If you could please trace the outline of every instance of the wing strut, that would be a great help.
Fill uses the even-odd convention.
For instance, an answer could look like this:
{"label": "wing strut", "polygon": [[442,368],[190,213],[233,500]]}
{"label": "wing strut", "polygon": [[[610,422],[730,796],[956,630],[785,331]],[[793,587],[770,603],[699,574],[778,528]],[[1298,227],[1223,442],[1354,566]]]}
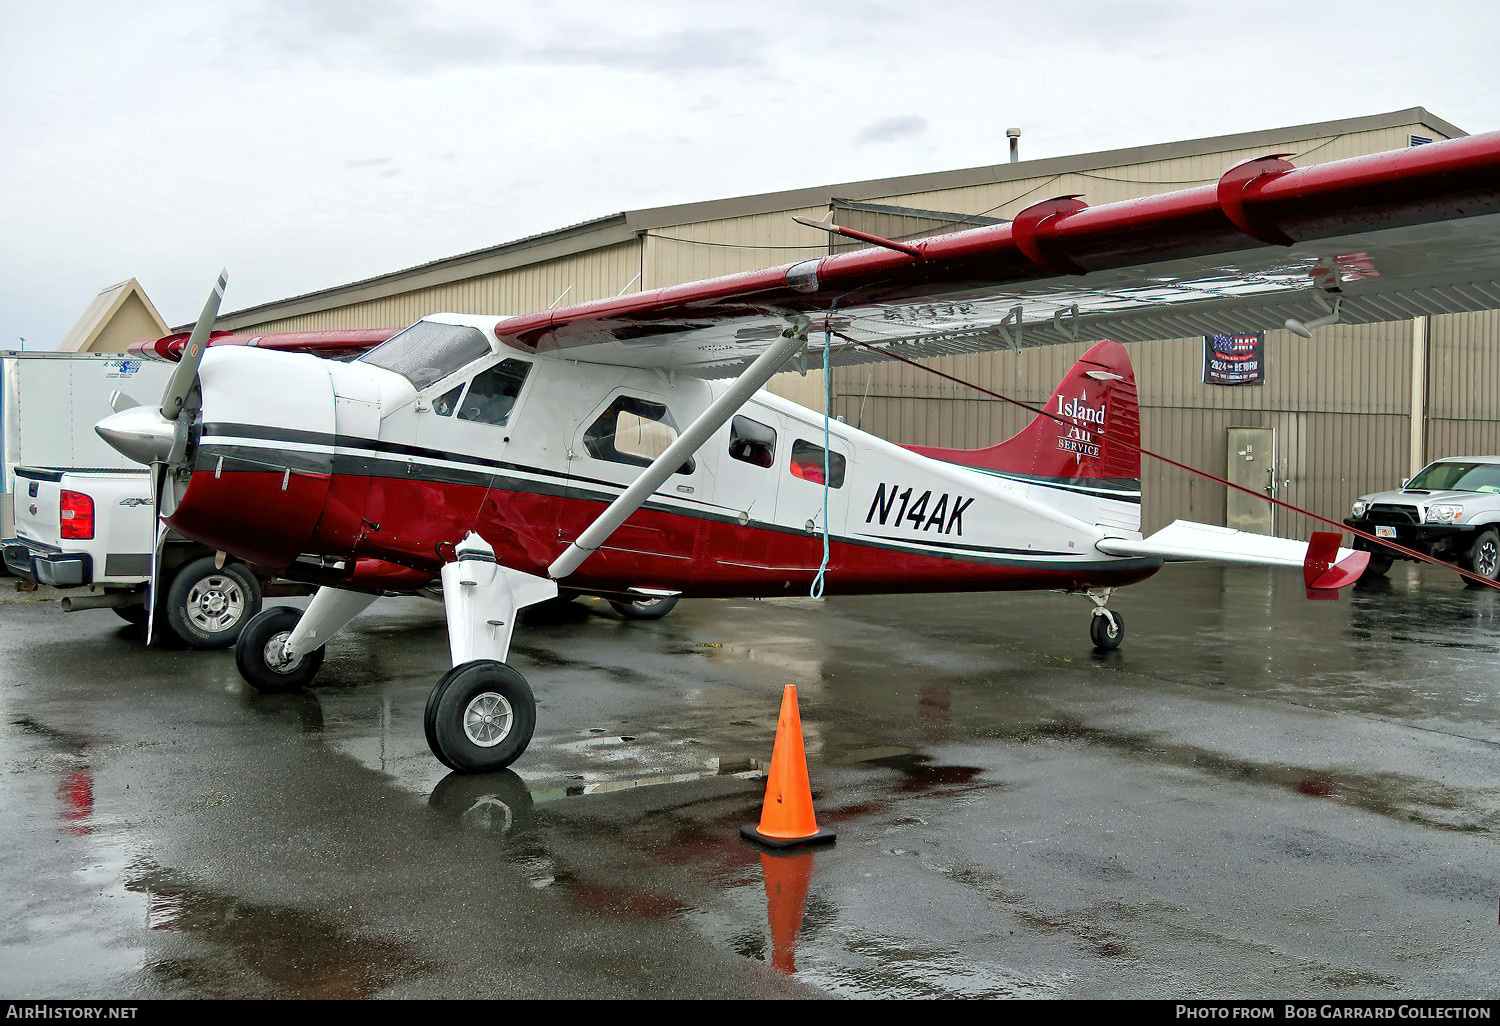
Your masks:
{"label": "wing strut", "polygon": [[805,345],[809,319],[800,316],[786,334],[758,356],[710,406],[684,430],[668,448],[650,464],[632,484],[608,506],[548,568],[548,575],[555,581],[572,574],[590,554],[595,551],[680,467],[776,373]]}

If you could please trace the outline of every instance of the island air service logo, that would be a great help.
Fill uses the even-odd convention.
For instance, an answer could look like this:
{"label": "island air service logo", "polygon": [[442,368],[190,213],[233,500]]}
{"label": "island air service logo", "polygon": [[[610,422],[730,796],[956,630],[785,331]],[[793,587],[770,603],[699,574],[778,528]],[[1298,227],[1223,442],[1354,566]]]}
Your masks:
{"label": "island air service logo", "polygon": [[1100,446],[1094,439],[1093,432],[1105,430],[1106,408],[1102,403],[1097,407],[1091,406],[1085,389],[1080,398],[1065,399],[1062,395],[1057,396],[1058,414],[1071,421],[1064,436],[1058,439],[1057,447],[1080,457],[1099,458]]}

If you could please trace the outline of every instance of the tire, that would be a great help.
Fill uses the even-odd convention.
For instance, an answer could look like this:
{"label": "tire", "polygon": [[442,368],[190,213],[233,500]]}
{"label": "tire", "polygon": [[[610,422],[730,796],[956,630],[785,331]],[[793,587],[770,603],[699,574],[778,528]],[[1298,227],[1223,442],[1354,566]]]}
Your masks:
{"label": "tire", "polygon": [[1113,624],[1106,615],[1092,615],[1090,625],[1090,637],[1095,651],[1109,651],[1117,649],[1123,641],[1124,633],[1123,617],[1118,612],[1112,611]]}
{"label": "tire", "polygon": [[275,642],[279,645],[283,636],[290,633],[302,616],[302,611],[292,607],[282,606],[264,610],[244,626],[235,647],[235,662],[241,677],[257,690],[268,693],[281,693],[297,690],[309,684],[323,663],[326,650],[321,647],[287,666],[272,666],[265,651]]}
{"label": "tire", "polygon": [[1394,562],[1394,557],[1387,552],[1371,551],[1371,557],[1365,573],[1376,576],[1385,576],[1391,568]]}
{"label": "tire", "polygon": [[[1467,569],[1474,573],[1491,580],[1500,579],[1500,533],[1493,529],[1486,529],[1476,538],[1467,557]],[[1465,584],[1469,587],[1484,587],[1476,582],[1466,579]]]}
{"label": "tire", "polygon": [[[491,772],[506,768],[526,750],[535,726],[535,699],[524,677],[506,663],[481,659],[455,666],[441,677],[430,694],[424,713],[424,729],[430,749],[441,762],[459,773]],[[493,715],[493,721],[480,718]]]}
{"label": "tire", "polygon": [[255,576],[241,564],[226,563],[221,569],[214,566],[214,557],[202,557],[186,564],[177,571],[166,594],[166,621],[176,635],[192,647],[202,649],[227,648],[235,643],[246,625],[261,609],[261,589]]}
{"label": "tire", "polygon": [[619,615],[628,620],[656,620],[665,617],[677,604],[678,598],[674,596],[653,599],[644,599],[632,602],[623,602],[609,599],[609,604]]}

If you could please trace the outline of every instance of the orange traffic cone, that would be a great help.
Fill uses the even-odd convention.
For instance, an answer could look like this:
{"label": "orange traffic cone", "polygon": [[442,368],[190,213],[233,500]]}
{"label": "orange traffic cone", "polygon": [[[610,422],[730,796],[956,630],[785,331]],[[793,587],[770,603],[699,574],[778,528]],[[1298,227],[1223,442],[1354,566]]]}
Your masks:
{"label": "orange traffic cone", "polygon": [[792,852],[762,852],[761,857],[772,942],[771,964],[778,970],[786,974],[796,973],[795,959],[796,939],[802,923],[814,862],[814,853],[810,851]]}
{"label": "orange traffic cone", "polygon": [[826,829],[820,830],[815,818],[807,769],[795,685],[787,685],[784,690],[761,819],[758,827],[746,825],[741,828],[741,836],[773,848],[784,848],[834,841],[836,832]]}

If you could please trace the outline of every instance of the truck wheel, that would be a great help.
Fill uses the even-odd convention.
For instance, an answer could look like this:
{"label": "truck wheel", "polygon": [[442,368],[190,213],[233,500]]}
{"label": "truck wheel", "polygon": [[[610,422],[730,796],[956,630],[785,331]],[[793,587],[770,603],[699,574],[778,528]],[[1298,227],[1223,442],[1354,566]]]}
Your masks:
{"label": "truck wheel", "polygon": [[[1474,542],[1468,557],[1469,569],[1474,573],[1491,580],[1500,579],[1500,534],[1492,529],[1482,532]],[[1465,585],[1471,587],[1484,587],[1478,583],[1465,579]]]}
{"label": "truck wheel", "polygon": [[1365,572],[1377,576],[1385,576],[1393,565],[1394,557],[1385,551],[1371,551],[1370,559]]}
{"label": "truck wheel", "polygon": [[241,677],[259,691],[270,693],[294,691],[308,684],[319,671],[325,656],[325,649],[321,647],[297,660],[285,661],[281,658],[282,645],[303,615],[303,611],[294,607],[280,606],[265,610],[246,624],[235,646],[235,662]]}
{"label": "truck wheel", "polygon": [[168,624],[181,639],[192,647],[203,649],[227,648],[235,643],[244,627],[261,609],[261,589],[254,575],[242,565],[230,563],[220,568],[215,567],[213,557],[203,557],[186,564],[178,570],[167,593],[166,612]]}

